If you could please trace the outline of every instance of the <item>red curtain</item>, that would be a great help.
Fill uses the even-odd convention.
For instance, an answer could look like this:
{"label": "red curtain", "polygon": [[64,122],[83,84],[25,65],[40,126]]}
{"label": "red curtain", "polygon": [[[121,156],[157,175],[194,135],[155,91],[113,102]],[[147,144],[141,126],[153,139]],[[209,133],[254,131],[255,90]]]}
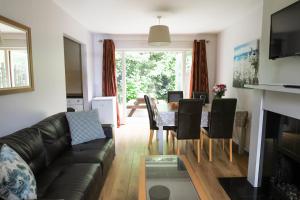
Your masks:
{"label": "red curtain", "polygon": [[[115,51],[115,46],[113,40],[104,40],[103,43],[103,62],[102,81],[102,92],[103,96],[116,96],[117,98],[117,89],[116,70]],[[119,128],[120,124],[120,117],[119,115],[118,100],[116,105],[117,115],[117,125]]]}
{"label": "red curtain", "polygon": [[194,40],[193,48],[192,63],[191,73],[190,86],[190,97],[192,97],[193,91],[205,92],[209,93],[208,80],[207,57],[206,59],[206,41],[204,40],[199,40],[201,41]]}

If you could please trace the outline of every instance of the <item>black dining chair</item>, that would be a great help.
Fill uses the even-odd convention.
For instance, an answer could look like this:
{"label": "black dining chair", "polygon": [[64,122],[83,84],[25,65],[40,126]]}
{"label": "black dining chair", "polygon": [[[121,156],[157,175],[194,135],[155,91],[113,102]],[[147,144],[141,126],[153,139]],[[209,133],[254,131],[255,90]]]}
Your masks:
{"label": "black dining chair", "polygon": [[177,131],[172,131],[173,135],[177,138],[177,154],[180,154],[179,141],[182,140],[197,140],[197,159],[199,163],[200,161],[200,143],[201,123],[202,111],[203,101],[199,99],[181,99],[183,100],[179,100],[179,105],[176,123],[177,127]]}
{"label": "black dining chair", "polygon": [[208,104],[209,102],[209,94],[206,92],[193,91],[193,98],[196,99],[204,99],[204,104]]}
{"label": "black dining chair", "polygon": [[[155,102],[151,99],[150,99],[148,95],[144,95],[144,97],[147,109],[149,121],[150,129],[150,135],[148,145],[149,148],[151,146],[154,133],[154,131],[157,131],[159,129],[157,125],[156,119],[157,109],[155,105]],[[167,140],[168,142],[169,132],[171,130],[176,130],[176,126],[164,126],[162,129],[167,131]]]}
{"label": "black dining chair", "polygon": [[179,102],[179,100],[183,99],[183,91],[168,91],[167,97],[168,103],[173,102]]}
{"label": "black dining chair", "polygon": [[202,127],[201,136],[201,150],[203,147],[203,136],[204,134],[208,136],[209,140],[209,161],[212,161],[212,140],[215,139],[223,139],[223,149],[224,151],[224,147],[225,139],[229,139],[229,158],[232,163],[232,138],[234,122],[235,115],[236,109],[237,99],[232,98],[229,98],[225,99],[213,99],[210,115],[208,124],[208,128],[204,129]]}

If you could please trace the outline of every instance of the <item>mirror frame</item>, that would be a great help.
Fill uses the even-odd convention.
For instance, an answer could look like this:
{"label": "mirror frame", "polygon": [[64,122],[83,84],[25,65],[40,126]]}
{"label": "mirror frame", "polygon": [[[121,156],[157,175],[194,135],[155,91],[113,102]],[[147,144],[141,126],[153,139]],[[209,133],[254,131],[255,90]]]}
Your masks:
{"label": "mirror frame", "polygon": [[0,89],[0,95],[4,95],[18,93],[29,92],[34,91],[34,79],[33,72],[32,53],[31,34],[31,28],[27,26],[7,18],[1,15],[0,16],[0,22],[10,26],[12,26],[18,29],[24,30],[26,33],[26,38],[28,58],[28,62],[29,82],[29,86],[19,87],[4,88]]}

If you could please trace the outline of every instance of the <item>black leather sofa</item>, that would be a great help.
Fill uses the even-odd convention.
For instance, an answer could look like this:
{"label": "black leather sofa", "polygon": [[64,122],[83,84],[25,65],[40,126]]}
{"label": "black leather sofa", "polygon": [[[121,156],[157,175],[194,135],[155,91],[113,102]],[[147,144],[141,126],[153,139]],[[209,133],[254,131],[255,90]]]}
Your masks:
{"label": "black leather sofa", "polygon": [[35,175],[37,183],[37,187],[38,199],[53,199],[76,200],[95,200],[99,198],[99,195],[115,155],[115,145],[113,137],[113,130],[111,125],[102,125],[106,136],[106,139],[98,139],[85,143],[72,146],[69,128],[65,113],[59,113],[49,117],[29,128],[26,128],[4,137],[0,138],[0,145],[5,143],[14,149],[28,164]]}

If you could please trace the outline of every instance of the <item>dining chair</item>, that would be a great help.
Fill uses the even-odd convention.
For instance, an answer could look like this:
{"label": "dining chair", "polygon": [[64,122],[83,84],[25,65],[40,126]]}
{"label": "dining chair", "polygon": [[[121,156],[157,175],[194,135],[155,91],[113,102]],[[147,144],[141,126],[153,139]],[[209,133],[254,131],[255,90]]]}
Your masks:
{"label": "dining chair", "polygon": [[[150,129],[150,134],[148,143],[148,147],[150,147],[151,146],[154,133],[154,131],[156,131],[159,129],[157,125],[156,118],[157,112],[158,112],[157,108],[155,104],[155,101],[147,95],[144,95],[144,97],[148,114]],[[168,135],[170,130],[176,130],[176,126],[164,126],[163,129],[167,131],[167,142],[168,140]]]}
{"label": "dining chair", "polygon": [[225,139],[229,139],[229,158],[232,163],[232,138],[234,122],[235,115],[236,109],[237,99],[232,98],[228,98],[226,99],[215,99],[213,100],[210,114],[209,119],[208,126],[206,129],[202,128],[201,131],[201,150],[203,147],[203,136],[204,134],[208,136],[209,140],[209,161],[212,161],[212,140],[215,139],[222,139],[223,145],[223,151],[225,147]]}
{"label": "dining chair", "polygon": [[183,99],[183,91],[168,91],[167,97],[168,103],[173,102],[179,102],[179,100]]}
{"label": "dining chair", "polygon": [[204,104],[208,104],[209,102],[209,94],[206,92],[193,91],[193,98],[196,99],[204,99]]}
{"label": "dining chair", "polygon": [[177,131],[172,131],[173,135],[176,137],[177,141],[177,154],[180,154],[179,141],[182,140],[197,140],[197,161],[200,162],[200,139],[201,123],[202,111],[203,101],[199,99],[181,99],[183,100],[179,100],[179,105],[176,123],[177,127]]}

